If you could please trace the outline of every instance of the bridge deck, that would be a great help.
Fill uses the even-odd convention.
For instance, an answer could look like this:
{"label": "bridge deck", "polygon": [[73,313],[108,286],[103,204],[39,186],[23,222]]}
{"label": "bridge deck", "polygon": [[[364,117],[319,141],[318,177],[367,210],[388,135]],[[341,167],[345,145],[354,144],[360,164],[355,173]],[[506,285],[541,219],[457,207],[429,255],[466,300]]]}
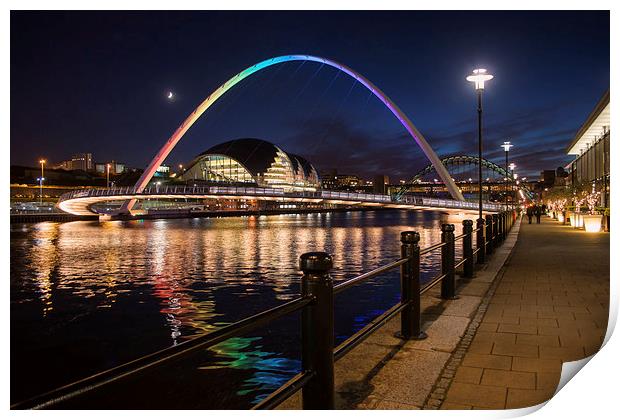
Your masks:
{"label": "bridge deck", "polygon": [[[473,202],[421,197],[403,196],[399,200],[388,195],[344,192],[327,190],[288,192],[282,189],[274,188],[241,187],[227,186],[190,187],[184,186],[167,186],[165,187],[152,187],[139,191],[132,187],[105,189],[93,189],[72,191],[61,196],[58,205],[61,210],[76,215],[89,215],[98,214],[91,209],[94,204],[113,201],[118,201],[154,199],[176,199],[180,198],[201,199],[244,199],[287,202],[297,202],[351,205],[366,207],[406,208],[410,209],[417,208],[477,210],[478,204]],[[502,204],[484,203],[484,210],[493,212],[501,210]]]}

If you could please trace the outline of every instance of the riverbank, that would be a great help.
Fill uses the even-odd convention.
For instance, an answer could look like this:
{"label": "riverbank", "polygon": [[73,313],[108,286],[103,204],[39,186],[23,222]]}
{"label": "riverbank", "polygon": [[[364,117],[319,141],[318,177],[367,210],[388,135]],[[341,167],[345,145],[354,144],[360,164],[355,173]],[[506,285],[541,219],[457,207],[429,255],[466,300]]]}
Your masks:
{"label": "riverbank", "polygon": [[[387,208],[353,207],[348,208],[314,209],[282,209],[249,211],[245,210],[194,212],[157,212],[148,214],[113,216],[105,220],[120,220],[124,221],[137,220],[182,219],[201,218],[219,218],[253,216],[284,215],[297,214],[332,213],[344,213],[352,211],[393,211],[394,209]],[[36,223],[48,221],[57,222],[82,221],[94,221],[99,220],[99,216],[95,215],[90,216],[82,216],[65,213],[50,213],[46,214],[11,214],[11,223]]]}
{"label": "riverbank", "polygon": [[10,214],[10,223],[29,223],[52,222],[60,222],[83,221],[94,221],[99,219],[99,217],[95,215],[89,216],[74,215],[66,213],[47,213],[41,214],[34,213],[30,214]]}

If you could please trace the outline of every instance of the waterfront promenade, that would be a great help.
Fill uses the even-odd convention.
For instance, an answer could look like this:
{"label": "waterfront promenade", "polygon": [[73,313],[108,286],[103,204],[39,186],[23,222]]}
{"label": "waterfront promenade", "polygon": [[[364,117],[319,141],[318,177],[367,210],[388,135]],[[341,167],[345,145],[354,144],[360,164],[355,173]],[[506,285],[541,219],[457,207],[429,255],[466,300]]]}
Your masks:
{"label": "waterfront promenade", "polygon": [[[458,300],[444,301],[439,298],[439,289],[422,296],[423,326],[429,337],[424,340],[402,341],[395,335],[400,323],[394,318],[336,364],[336,407],[342,409],[499,409],[528,407],[542,403],[552,397],[559,383],[562,363],[587,357],[599,349],[606,331],[609,299],[609,233],[590,234],[544,217],[540,225],[517,222],[505,241],[476,272],[473,279],[459,279]],[[300,408],[299,393],[279,408]]]}
{"label": "waterfront promenade", "polygon": [[543,216],[541,225],[522,223],[516,246],[497,282],[497,286],[480,325],[456,372],[441,408],[446,409],[460,409],[483,408],[491,409],[518,408],[536,405],[551,399],[559,382],[562,363],[581,359],[597,352],[602,344],[607,325],[609,302],[609,233],[586,233]]}

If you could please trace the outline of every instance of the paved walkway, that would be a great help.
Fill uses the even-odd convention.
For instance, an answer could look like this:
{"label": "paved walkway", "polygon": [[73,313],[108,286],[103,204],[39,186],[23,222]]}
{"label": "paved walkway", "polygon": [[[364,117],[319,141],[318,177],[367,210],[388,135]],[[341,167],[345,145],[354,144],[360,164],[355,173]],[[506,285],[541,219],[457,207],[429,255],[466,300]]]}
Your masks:
{"label": "paved walkway", "polygon": [[491,409],[520,408],[539,404],[551,398],[559,382],[562,363],[581,359],[594,353],[600,348],[606,331],[609,303],[609,233],[594,234],[564,226],[549,218],[543,216],[542,223],[529,225],[524,217],[515,248],[479,327],[454,376],[442,404],[441,409]]}

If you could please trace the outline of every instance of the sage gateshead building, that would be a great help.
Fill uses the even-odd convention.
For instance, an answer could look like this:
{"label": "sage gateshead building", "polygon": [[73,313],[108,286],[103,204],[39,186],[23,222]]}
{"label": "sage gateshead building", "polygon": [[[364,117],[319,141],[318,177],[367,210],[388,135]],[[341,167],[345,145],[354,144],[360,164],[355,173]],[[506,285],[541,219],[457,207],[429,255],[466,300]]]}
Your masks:
{"label": "sage gateshead building", "polygon": [[246,138],[228,141],[214,146],[197,156],[188,165],[186,170],[180,175],[180,179],[187,182],[215,184],[242,185],[261,187],[280,188],[287,192],[298,191],[316,191],[320,185],[319,177],[315,168],[307,160],[300,156],[286,152],[274,144],[263,140],[251,138]]}

